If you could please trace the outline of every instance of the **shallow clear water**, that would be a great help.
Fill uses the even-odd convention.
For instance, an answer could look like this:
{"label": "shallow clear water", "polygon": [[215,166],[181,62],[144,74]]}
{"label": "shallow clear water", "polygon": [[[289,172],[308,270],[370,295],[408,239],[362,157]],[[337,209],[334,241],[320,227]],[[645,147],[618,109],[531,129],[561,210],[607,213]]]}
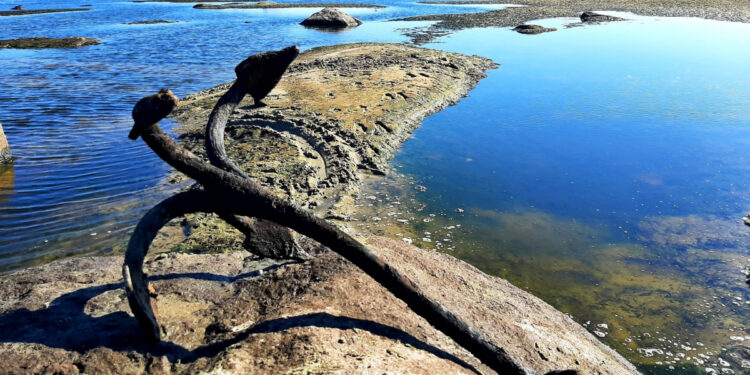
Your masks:
{"label": "shallow clear water", "polygon": [[392,165],[402,175],[384,185],[376,180],[361,202],[377,211],[364,218],[375,231],[403,237],[407,241],[453,253],[488,272],[506,278],[575,317],[605,341],[652,373],[674,366],[677,373],[723,368],[748,371],[750,358],[740,350],[750,339],[750,294],[741,271],[747,260],[748,229],[739,220],[750,208],[748,163],[744,152],[750,145],[750,26],[690,19],[643,18],[625,15],[633,21],[584,27],[564,28],[572,19],[545,20],[540,23],[560,28],[557,32],[528,37],[504,29],[463,31],[440,39],[433,47],[489,57],[502,64],[459,104],[428,118],[397,155]]}
{"label": "shallow clear water", "polygon": [[[738,371],[750,364],[739,349],[750,339],[747,329],[750,298],[740,270],[746,264],[748,232],[738,220],[750,206],[745,155],[750,141],[750,85],[749,25],[680,19],[630,17],[634,21],[563,29],[571,20],[544,20],[542,24],[559,27],[559,31],[536,36],[519,35],[506,29],[465,30],[439,40],[430,47],[489,57],[502,64],[459,104],[428,118],[392,163],[398,173],[369,187],[377,199],[362,199],[385,220],[369,222],[373,230],[409,238],[417,244],[450,252],[490,272],[507,278],[573,316],[650,374],[668,370],[673,365],[678,373],[724,367],[722,360]],[[149,207],[176,188],[163,182],[168,168],[141,143],[127,141],[132,105],[141,97],[167,86],[181,96],[231,80],[235,64],[251,54],[296,43],[302,48],[358,41],[407,41],[399,29],[428,23],[383,22],[391,18],[430,13],[480,11],[481,7],[444,7],[389,0],[387,9],[346,9],[366,23],[351,31],[329,34],[296,25],[315,9],[259,10],[193,10],[192,4],[96,2],[89,12],[0,18],[0,39],[35,36],[83,36],[101,38],[102,45],[73,50],[0,50],[0,118],[18,161],[0,170],[0,272],[72,254],[113,251],[124,245],[135,222]],[[36,1],[23,3],[28,8],[78,7],[81,3]],[[127,25],[123,23],[155,19],[175,20],[177,24]],[[412,182],[428,187],[424,193],[413,189]],[[17,5],[3,0],[0,9]]]}
{"label": "shallow clear water", "polygon": [[[101,45],[69,50],[0,50],[0,119],[17,160],[12,166],[0,168],[0,272],[72,254],[113,251],[123,247],[136,221],[150,207],[176,189],[162,181],[169,169],[140,142],[131,142],[125,137],[131,125],[130,112],[137,99],[167,86],[180,96],[199,91],[233,79],[233,66],[251,54],[296,44],[305,49],[315,46],[363,41],[407,41],[397,29],[414,23],[382,22],[393,18],[435,12],[468,11],[465,7],[412,6],[405,2],[386,2],[394,6],[383,9],[344,9],[349,13],[364,20],[364,25],[348,32],[330,33],[307,29],[297,24],[317,9],[234,10],[196,10],[189,4],[88,1],[37,1],[23,2],[27,9],[72,8],[89,3],[94,5],[86,12],[0,17],[0,39],[40,36],[56,37],[83,36],[101,39]],[[174,24],[128,25],[124,23],[158,19],[180,21]],[[9,9],[17,3],[2,0],[0,9]]]}

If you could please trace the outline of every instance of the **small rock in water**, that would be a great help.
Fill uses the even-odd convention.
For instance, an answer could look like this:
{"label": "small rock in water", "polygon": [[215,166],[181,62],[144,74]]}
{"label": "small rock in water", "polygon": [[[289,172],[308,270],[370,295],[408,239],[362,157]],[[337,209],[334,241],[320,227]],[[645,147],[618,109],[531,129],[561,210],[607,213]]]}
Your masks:
{"label": "small rock in water", "polygon": [[750,214],[747,214],[746,216],[742,218],[744,224],[748,226],[750,226]]}
{"label": "small rock in water", "polygon": [[464,209],[460,208],[458,208],[454,211],[457,213],[463,213],[465,212]]}
{"label": "small rock in water", "polygon": [[347,14],[338,9],[329,7],[313,14],[309,17],[301,22],[301,25],[310,27],[327,28],[340,28],[355,27],[361,25],[362,21]]}
{"label": "small rock in water", "polygon": [[610,16],[588,11],[581,14],[580,18],[582,22],[587,22],[591,23],[596,22],[601,22],[620,21],[625,19],[618,17]]}
{"label": "small rock in water", "polygon": [[552,32],[558,30],[555,28],[548,28],[538,25],[529,25],[523,24],[525,25],[518,25],[512,30],[522,34],[534,35],[546,32]]}
{"label": "small rock in water", "polygon": [[420,185],[417,185],[413,188],[416,190],[420,192],[426,192],[427,190],[428,189],[424,186]]}
{"label": "small rock in water", "polygon": [[26,10],[22,5],[18,5],[10,9],[13,10],[18,10],[16,11]]}

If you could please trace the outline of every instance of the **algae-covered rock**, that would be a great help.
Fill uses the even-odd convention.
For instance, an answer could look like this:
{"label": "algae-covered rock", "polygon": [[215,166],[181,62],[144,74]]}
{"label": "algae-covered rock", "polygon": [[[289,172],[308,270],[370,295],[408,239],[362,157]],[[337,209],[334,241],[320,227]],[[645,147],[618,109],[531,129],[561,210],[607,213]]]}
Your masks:
{"label": "algae-covered rock", "polygon": [[346,13],[336,8],[325,8],[320,10],[301,22],[301,25],[310,27],[325,28],[342,28],[355,27],[361,25],[362,21],[349,15]]}
{"label": "algae-covered rock", "polygon": [[35,37],[33,38],[25,38],[0,40],[0,48],[17,49],[31,49],[54,48],[78,48],[91,45],[99,45],[99,39],[80,37],[54,38],[42,37]]}

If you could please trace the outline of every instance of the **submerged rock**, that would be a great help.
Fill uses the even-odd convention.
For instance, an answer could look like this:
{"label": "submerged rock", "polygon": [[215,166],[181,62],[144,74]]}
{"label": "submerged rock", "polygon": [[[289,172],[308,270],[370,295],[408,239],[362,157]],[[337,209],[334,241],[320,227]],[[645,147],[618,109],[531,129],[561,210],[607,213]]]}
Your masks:
{"label": "submerged rock", "polygon": [[547,32],[552,32],[558,30],[555,28],[548,28],[538,25],[531,25],[523,24],[525,25],[520,25],[513,28],[513,31],[523,34],[533,35],[542,33]]}
{"label": "submerged rock", "polygon": [[2,124],[0,124],[0,163],[8,162],[12,160],[11,150],[6,137],[3,131]]}
{"label": "submerged rock", "polygon": [[605,15],[593,12],[588,11],[581,14],[580,18],[582,22],[587,22],[591,23],[596,22],[603,22],[620,21],[624,20],[623,18],[612,16]]}
{"label": "submerged rock", "polygon": [[99,39],[80,37],[57,38],[39,37],[35,37],[33,38],[25,38],[0,40],[0,48],[21,49],[61,48],[77,48],[92,45],[99,45]]}
{"label": "submerged rock", "polygon": [[361,25],[362,21],[347,14],[336,8],[325,8],[320,11],[313,14],[309,17],[301,22],[301,25],[310,27],[327,28],[338,28],[355,27]]}
{"label": "submerged rock", "polygon": [[139,21],[129,22],[125,24],[131,25],[150,24],[166,24],[177,23],[177,21],[159,20],[150,20],[146,21]]}

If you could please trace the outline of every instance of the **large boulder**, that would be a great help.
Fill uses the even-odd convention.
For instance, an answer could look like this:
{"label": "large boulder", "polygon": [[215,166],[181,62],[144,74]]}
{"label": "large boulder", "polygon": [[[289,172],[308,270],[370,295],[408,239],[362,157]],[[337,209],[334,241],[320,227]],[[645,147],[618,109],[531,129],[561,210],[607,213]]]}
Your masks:
{"label": "large boulder", "polygon": [[340,28],[355,27],[361,25],[362,21],[347,14],[336,8],[325,8],[320,11],[313,14],[308,18],[302,21],[301,25],[310,27],[327,28]]}
{"label": "large boulder", "polygon": [[581,21],[585,23],[602,22],[619,21],[624,20],[623,18],[612,16],[605,15],[593,12],[588,11],[581,14],[580,17]]}
{"label": "large boulder", "polygon": [[11,160],[11,150],[6,137],[3,131],[2,124],[0,124],[0,163],[4,163]]}
{"label": "large boulder", "polygon": [[514,28],[513,27],[513,31],[523,34],[533,35],[542,33],[556,31],[556,28],[548,28],[538,25],[529,25],[523,24],[525,25],[520,25]]}

